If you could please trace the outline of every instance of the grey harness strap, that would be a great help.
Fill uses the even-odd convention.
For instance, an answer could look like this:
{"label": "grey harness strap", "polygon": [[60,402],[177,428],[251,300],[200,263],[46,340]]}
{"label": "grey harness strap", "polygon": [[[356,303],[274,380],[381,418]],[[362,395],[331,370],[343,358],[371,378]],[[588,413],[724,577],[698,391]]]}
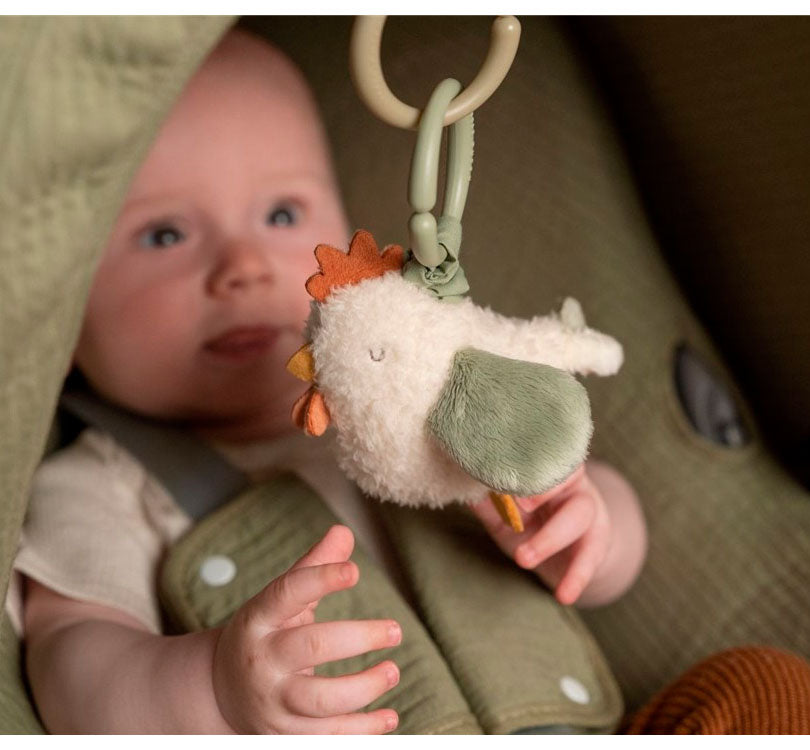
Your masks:
{"label": "grey harness strap", "polygon": [[232,466],[214,449],[188,432],[126,411],[104,401],[89,391],[64,392],[59,403],[63,409],[89,426],[100,428],[110,434],[154,475],[182,509],[193,519],[198,520],[217,508],[250,484],[248,477]]}

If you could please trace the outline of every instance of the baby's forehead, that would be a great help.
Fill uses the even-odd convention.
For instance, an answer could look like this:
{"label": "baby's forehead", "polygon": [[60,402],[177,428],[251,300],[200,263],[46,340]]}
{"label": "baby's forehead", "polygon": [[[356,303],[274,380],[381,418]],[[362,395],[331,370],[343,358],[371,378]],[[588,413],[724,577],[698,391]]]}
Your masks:
{"label": "baby's forehead", "polygon": [[125,206],[142,195],[167,194],[245,196],[252,186],[266,181],[267,174],[313,177],[332,190],[333,172],[327,143],[314,100],[301,73],[283,53],[259,39],[240,30],[228,34],[214,49],[189,82],[161,127],[130,188]]}
{"label": "baby's forehead", "polygon": [[311,105],[313,98],[304,76],[292,60],[281,50],[262,39],[239,29],[235,29],[228,32],[207,56],[184,90],[181,99],[208,96],[238,98],[241,92],[253,96],[267,96],[302,106]]}
{"label": "baby's forehead", "polygon": [[155,140],[155,147],[160,148],[160,141],[169,142],[172,149],[181,149],[186,140],[199,137],[202,142],[195,147],[213,145],[210,140],[220,138],[248,137],[253,129],[261,128],[268,144],[284,130],[305,129],[317,132],[321,129],[320,118],[313,97],[303,76],[294,64],[282,52],[256,37],[240,31],[231,31],[212,51],[184,88],[165,120]]}
{"label": "baby's forehead", "polygon": [[229,32],[211,52],[190,80],[171,109],[153,143],[150,160],[177,159],[181,154],[204,159],[207,151],[217,151],[224,156],[229,146],[244,145],[245,151],[270,155],[283,162],[299,150],[312,151],[315,157],[329,160],[322,126],[315,101],[301,72],[284,53],[255,36],[238,30]]}

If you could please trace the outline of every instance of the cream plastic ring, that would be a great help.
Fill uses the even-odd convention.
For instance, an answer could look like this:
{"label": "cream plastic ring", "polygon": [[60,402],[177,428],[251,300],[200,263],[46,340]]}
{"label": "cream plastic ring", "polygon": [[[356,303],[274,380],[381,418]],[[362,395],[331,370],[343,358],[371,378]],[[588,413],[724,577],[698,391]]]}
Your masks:
{"label": "cream plastic ring", "polygon": [[[353,26],[350,49],[350,68],[352,79],[360,97],[373,114],[388,124],[405,129],[416,129],[421,114],[419,110],[400,101],[390,90],[383,75],[380,58],[381,39],[386,16],[358,16]],[[443,124],[450,125],[476,109],[491,96],[504,79],[515,57],[520,36],[520,24],[514,16],[502,16],[493,21],[488,54],[480,70],[472,82],[452,100],[448,108]]]}

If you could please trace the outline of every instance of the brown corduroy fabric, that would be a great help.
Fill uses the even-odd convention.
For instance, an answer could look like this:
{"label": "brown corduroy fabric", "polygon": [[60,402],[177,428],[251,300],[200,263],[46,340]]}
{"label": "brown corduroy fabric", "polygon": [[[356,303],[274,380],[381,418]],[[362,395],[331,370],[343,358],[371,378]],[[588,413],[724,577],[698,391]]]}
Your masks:
{"label": "brown corduroy fabric", "polygon": [[769,647],[751,646],[731,649],[714,655],[696,665],[662,691],[630,719],[624,731],[629,734],[810,734],[810,664],[794,654]]}

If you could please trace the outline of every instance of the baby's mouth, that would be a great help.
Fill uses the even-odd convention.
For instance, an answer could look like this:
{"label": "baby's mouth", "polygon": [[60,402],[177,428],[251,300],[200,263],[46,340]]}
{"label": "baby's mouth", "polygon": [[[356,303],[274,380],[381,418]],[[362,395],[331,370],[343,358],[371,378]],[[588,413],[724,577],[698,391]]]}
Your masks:
{"label": "baby's mouth", "polygon": [[280,329],[269,326],[239,326],[230,329],[218,336],[205,342],[203,349],[221,358],[236,360],[242,360],[261,355],[272,349],[279,337]]}

